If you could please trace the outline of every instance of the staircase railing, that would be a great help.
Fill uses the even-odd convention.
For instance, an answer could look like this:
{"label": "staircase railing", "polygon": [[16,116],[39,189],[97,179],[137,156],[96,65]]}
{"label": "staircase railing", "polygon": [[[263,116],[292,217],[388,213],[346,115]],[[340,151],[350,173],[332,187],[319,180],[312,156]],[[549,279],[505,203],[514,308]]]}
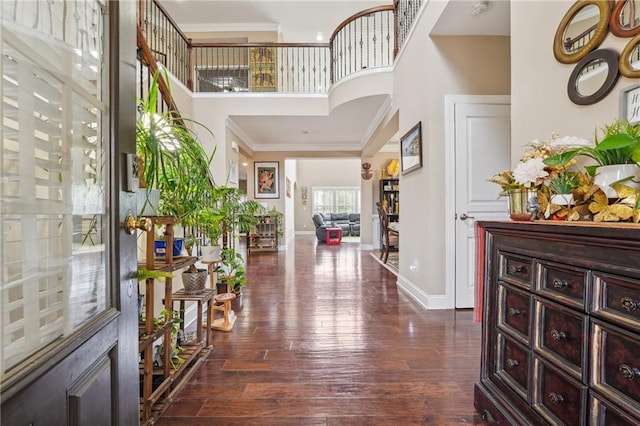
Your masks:
{"label": "staircase railing", "polygon": [[423,2],[422,0],[394,0],[394,4],[396,12],[397,43],[397,49],[401,49],[405,42],[412,27]]}
{"label": "staircase railing", "polygon": [[341,79],[353,73],[366,69],[391,66],[397,50],[394,13],[395,9],[393,5],[387,5],[368,9],[351,16],[340,24],[331,36],[330,43],[332,66],[331,82],[335,83]]}
{"label": "staircase railing", "polygon": [[193,90],[197,92],[268,92],[291,93],[325,93],[330,84],[330,59],[328,43],[193,43],[194,86]]}
{"label": "staircase railing", "polygon": [[423,0],[395,0],[394,4],[367,9],[350,17],[340,24],[331,37],[329,43],[193,43],[180,29],[157,0],[139,0],[138,19],[140,34],[146,41],[152,56],[191,90],[198,92],[237,92],[326,93],[329,87],[348,75],[367,69],[391,66],[399,49],[404,42]]}

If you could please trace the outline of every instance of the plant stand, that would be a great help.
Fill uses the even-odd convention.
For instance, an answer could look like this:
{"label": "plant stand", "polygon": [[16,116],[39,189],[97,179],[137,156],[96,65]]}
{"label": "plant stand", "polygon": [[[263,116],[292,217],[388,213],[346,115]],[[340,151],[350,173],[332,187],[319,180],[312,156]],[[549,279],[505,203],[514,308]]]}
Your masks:
{"label": "plant stand", "polygon": [[236,295],[233,293],[222,293],[214,297],[215,302],[223,304],[221,305],[212,305],[212,311],[223,311],[223,318],[215,319],[212,321],[211,328],[224,331],[231,331],[235,323],[236,318],[235,314],[231,308],[231,304],[232,300],[236,299]]}

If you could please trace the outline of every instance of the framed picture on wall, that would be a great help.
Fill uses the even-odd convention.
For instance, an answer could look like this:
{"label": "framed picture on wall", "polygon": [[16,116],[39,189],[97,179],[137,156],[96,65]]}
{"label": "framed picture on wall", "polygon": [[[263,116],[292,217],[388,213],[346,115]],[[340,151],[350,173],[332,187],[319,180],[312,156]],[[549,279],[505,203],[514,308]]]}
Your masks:
{"label": "framed picture on wall", "polygon": [[421,122],[418,122],[414,127],[401,137],[400,144],[401,172],[403,175],[422,167],[422,154],[421,131]]}
{"label": "framed picture on wall", "polygon": [[263,198],[279,198],[279,162],[254,162],[254,198],[258,199]]}

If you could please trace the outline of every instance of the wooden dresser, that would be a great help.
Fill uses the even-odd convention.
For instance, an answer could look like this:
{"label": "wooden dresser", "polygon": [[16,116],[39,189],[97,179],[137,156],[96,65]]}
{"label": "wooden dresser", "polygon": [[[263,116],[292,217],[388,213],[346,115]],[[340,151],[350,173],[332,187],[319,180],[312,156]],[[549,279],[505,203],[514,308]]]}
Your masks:
{"label": "wooden dresser", "polygon": [[485,231],[485,271],[481,378],[475,387],[475,407],[485,420],[501,424],[640,425],[640,226],[583,224],[573,225],[551,222],[477,222]]}

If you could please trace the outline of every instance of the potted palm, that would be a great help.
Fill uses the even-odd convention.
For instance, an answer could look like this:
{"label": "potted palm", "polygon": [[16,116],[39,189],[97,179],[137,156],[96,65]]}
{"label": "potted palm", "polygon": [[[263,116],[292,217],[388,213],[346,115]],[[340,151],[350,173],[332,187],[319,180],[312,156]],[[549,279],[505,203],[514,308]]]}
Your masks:
{"label": "potted palm", "polygon": [[253,200],[243,200],[244,194],[237,188],[231,187],[219,186],[215,189],[219,194],[219,206],[218,210],[221,216],[222,245],[223,249],[230,247],[235,247],[235,238],[237,233],[245,233],[250,232],[258,221],[258,217],[254,214],[262,208],[260,204]]}

